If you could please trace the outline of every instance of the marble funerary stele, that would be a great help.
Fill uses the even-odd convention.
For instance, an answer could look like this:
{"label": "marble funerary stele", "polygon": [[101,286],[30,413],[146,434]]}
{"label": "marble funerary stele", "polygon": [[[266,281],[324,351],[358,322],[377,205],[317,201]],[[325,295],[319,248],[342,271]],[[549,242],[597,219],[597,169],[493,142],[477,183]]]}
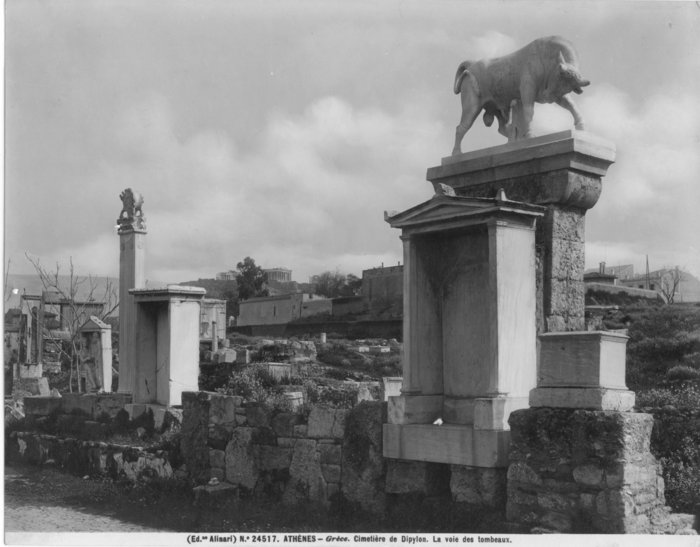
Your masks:
{"label": "marble funerary stele", "polygon": [[462,114],[460,122],[456,129],[455,145],[452,154],[461,154],[461,141],[480,113],[485,110],[483,118],[485,125],[490,127],[496,117],[499,125],[498,131],[511,142],[532,137],[531,125],[534,112],[534,103],[555,103],[571,112],[577,130],[586,130],[585,123],[571,96],[572,92],[579,94],[590,82],[580,76],[578,55],[572,43],[562,37],[554,36],[537,39],[514,53],[500,57],[475,61],[465,61],[459,65],[455,78],[454,89],[455,94],[461,94]]}

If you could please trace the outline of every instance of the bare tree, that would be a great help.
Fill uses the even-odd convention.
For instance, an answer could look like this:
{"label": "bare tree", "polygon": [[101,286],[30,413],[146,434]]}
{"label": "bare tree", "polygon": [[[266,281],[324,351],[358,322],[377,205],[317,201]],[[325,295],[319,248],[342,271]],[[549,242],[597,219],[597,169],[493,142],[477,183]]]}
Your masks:
{"label": "bare tree", "polygon": [[34,267],[45,291],[49,296],[48,303],[57,314],[62,336],[43,321],[39,321],[43,326],[41,336],[46,336],[70,363],[70,373],[69,386],[72,393],[74,372],[77,379],[78,392],[81,392],[78,357],[81,343],[79,330],[92,314],[102,320],[107,318],[118,308],[118,288],[108,280],[104,288],[104,294],[98,294],[99,282],[94,276],[81,277],[75,274],[71,256],[68,274],[60,277],[61,266],[57,263],[54,271],[47,270],[41,265],[39,260],[33,261],[29,256],[25,255]]}
{"label": "bare tree", "polygon": [[687,280],[689,272],[686,267],[680,266],[666,266],[662,269],[662,273],[660,285],[661,292],[668,304],[673,304],[677,293],[681,283]]}

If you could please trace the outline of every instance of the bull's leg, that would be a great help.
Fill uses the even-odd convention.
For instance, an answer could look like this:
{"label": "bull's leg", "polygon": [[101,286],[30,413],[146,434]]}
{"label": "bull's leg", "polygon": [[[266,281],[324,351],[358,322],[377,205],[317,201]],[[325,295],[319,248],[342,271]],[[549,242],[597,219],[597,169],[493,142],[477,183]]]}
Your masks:
{"label": "bull's leg", "polygon": [[461,90],[462,114],[460,122],[456,129],[455,144],[451,155],[456,155],[461,153],[461,143],[464,136],[471,127],[482,109],[478,96],[478,92],[475,81],[472,76],[468,76],[463,79]]}
{"label": "bull's leg", "polygon": [[[532,120],[534,115],[534,106],[536,95],[536,87],[531,77],[525,76],[521,79],[520,90],[521,97],[520,98],[522,104],[520,116],[522,120],[522,138],[530,138],[534,136],[531,129]],[[521,127],[517,127],[520,133]],[[514,111],[514,118],[516,113]]]}
{"label": "bull's leg", "polygon": [[575,129],[580,130],[586,130],[587,128],[585,122],[581,113],[575,104],[572,97],[568,94],[559,98],[556,102],[558,105],[570,111],[574,119]]}

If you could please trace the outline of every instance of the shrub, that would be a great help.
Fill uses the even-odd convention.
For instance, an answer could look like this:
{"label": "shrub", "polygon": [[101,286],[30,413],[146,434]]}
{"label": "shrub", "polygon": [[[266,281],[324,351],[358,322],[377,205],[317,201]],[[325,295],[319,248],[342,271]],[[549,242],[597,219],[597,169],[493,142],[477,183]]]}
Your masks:
{"label": "shrub", "polygon": [[632,329],[630,329],[630,340],[628,351],[630,355],[639,358],[646,360],[670,360],[679,361],[686,355],[695,352],[700,346],[700,335],[683,331],[677,332],[670,336],[657,336],[641,338],[633,337]]}
{"label": "shrub", "polygon": [[218,389],[218,392],[230,395],[237,395],[242,397],[248,401],[256,402],[273,410],[288,411],[291,409],[291,404],[280,387],[280,381],[269,373],[267,367],[257,365],[253,365],[239,372],[232,373],[230,378],[226,387]]}
{"label": "shrub", "polygon": [[688,366],[697,370],[700,370],[700,352],[695,352],[695,353],[684,355],[682,362],[683,365]]}
{"label": "shrub", "polygon": [[672,507],[675,512],[692,513],[697,514],[700,510],[700,468],[686,465],[678,462],[662,462],[664,469],[665,495],[667,503]]}
{"label": "shrub", "polygon": [[700,390],[694,386],[686,386],[682,388],[655,388],[647,390],[639,391],[636,396],[636,407],[661,407],[669,405],[679,408],[691,408],[695,409],[700,408]]}
{"label": "shrub", "polygon": [[678,365],[671,368],[667,373],[667,378],[670,380],[678,380],[682,381],[689,380],[700,379],[700,370],[684,365]]}

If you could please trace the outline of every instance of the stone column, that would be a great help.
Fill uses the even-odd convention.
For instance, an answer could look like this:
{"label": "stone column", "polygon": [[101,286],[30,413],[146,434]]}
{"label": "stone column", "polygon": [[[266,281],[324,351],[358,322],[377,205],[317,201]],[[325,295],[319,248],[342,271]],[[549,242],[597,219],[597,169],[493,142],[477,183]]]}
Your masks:
{"label": "stone column", "polygon": [[440,183],[453,187],[457,195],[473,197],[494,197],[502,187],[510,200],[546,206],[545,218],[537,223],[536,237],[537,259],[537,333],[585,330],[583,273],[584,269],[585,213],[596,204],[601,192],[602,178],[615,158],[615,148],[613,144],[590,133],[578,131],[565,131],[491,148],[443,158],[441,166],[428,169],[427,178],[435,187]]}
{"label": "stone column", "polygon": [[120,241],[119,316],[120,327],[119,334],[119,374],[118,393],[134,393],[136,359],[136,307],[133,296],[129,291],[135,288],[144,288],[146,284],[145,259],[145,237],[147,233],[145,223],[145,218],[141,213],[142,196],[128,189],[120,195],[123,202],[123,209],[117,222]]}

